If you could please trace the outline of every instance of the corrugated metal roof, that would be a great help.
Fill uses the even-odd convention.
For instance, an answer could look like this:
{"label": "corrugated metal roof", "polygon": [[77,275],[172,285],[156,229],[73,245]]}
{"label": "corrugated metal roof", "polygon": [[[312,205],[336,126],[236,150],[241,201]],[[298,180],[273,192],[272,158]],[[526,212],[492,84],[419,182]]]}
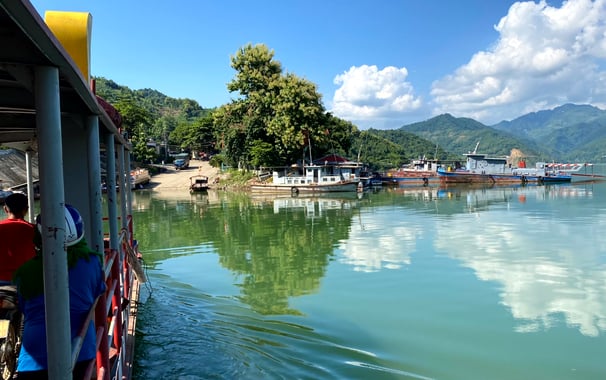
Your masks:
{"label": "corrugated metal roof", "polygon": [[[0,150],[0,189],[7,189],[16,186],[25,184],[27,182],[25,153],[14,149],[10,149],[6,150]],[[38,179],[38,161],[37,157],[32,157],[32,173],[34,181]]]}

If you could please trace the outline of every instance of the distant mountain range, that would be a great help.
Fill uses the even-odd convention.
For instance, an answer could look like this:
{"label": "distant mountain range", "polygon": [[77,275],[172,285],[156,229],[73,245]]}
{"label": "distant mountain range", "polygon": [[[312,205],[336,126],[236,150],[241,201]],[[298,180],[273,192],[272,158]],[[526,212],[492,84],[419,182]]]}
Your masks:
{"label": "distant mountain range", "polygon": [[[565,104],[556,108],[527,114],[510,121],[504,121],[492,126],[488,126],[469,118],[456,118],[449,114],[444,114],[424,121],[403,126],[395,131],[413,134],[431,142],[456,157],[473,150],[479,141],[478,152],[493,155],[508,155],[512,149],[519,149],[533,161],[601,162],[606,154],[606,111],[590,105]],[[386,137],[394,134],[374,129],[373,132]]]}

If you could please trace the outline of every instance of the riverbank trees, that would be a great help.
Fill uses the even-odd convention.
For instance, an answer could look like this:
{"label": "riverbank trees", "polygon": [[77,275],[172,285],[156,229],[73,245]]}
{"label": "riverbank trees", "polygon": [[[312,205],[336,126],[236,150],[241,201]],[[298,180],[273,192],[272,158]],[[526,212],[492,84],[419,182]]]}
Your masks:
{"label": "riverbank trees", "polygon": [[315,84],[291,73],[284,74],[280,63],[274,59],[274,52],[264,45],[249,45],[240,48],[231,59],[231,65],[236,71],[235,77],[227,86],[230,92],[235,93],[238,97],[230,103],[219,107],[213,114],[217,140],[220,144],[225,160],[229,163],[240,167],[277,166],[289,164],[306,156],[317,157],[324,154],[329,149],[345,152],[349,149],[351,142],[351,134],[358,130],[352,124],[335,118],[325,110]]}

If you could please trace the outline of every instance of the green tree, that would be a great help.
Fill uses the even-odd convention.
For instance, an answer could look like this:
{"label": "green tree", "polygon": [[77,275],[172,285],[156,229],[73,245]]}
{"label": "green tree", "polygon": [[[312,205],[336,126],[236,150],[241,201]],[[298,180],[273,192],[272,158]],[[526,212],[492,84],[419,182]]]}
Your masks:
{"label": "green tree", "polygon": [[177,144],[182,148],[196,150],[209,150],[214,147],[213,126],[213,119],[211,114],[206,115],[208,116],[201,117],[191,122],[185,121],[180,121],[175,129],[170,133],[170,141]]}
{"label": "green tree", "polygon": [[217,109],[213,114],[213,124],[215,127],[215,137],[222,152],[223,162],[231,166],[237,166],[246,159],[246,127],[243,121],[243,113],[245,106],[244,101],[234,101],[231,103],[223,106]]}
{"label": "green tree", "polygon": [[155,157],[155,151],[151,148],[147,147],[148,138],[148,131],[152,123],[151,116],[147,110],[139,105],[131,98],[120,99],[114,106],[122,116],[123,126],[134,147],[133,157],[135,161],[148,162],[152,161]]}
{"label": "green tree", "polygon": [[288,74],[278,80],[272,106],[272,117],[267,119],[267,131],[269,135],[274,136],[278,142],[277,146],[282,157],[290,161],[300,156],[303,147],[325,144],[328,136],[325,123],[324,108],[321,102],[321,96],[317,91],[314,84],[306,80],[299,78],[292,74]]}
{"label": "green tree", "polygon": [[234,164],[245,165],[282,165],[300,158],[304,149],[309,146],[327,147],[330,137],[328,120],[316,85],[291,73],[282,76],[281,64],[274,60],[274,52],[263,45],[254,45],[248,44],[242,48],[232,57],[231,65],[236,71],[235,77],[228,85],[228,90],[239,94],[239,98],[224,106],[215,118],[215,125],[226,157]]}

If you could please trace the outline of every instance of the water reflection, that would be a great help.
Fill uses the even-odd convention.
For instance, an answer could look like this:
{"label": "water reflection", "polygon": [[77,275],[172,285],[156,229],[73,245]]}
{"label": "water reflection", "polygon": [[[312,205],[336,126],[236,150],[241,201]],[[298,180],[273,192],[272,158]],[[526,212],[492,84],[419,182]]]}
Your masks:
{"label": "water reflection", "polygon": [[[410,207],[441,215],[447,215],[465,212],[478,212],[488,210],[493,205],[517,203],[524,203],[528,200],[539,200],[574,198],[593,198],[593,182],[541,185],[532,184],[520,185],[508,185],[492,186],[482,185],[418,186],[387,187],[384,192],[393,196],[398,195],[404,201],[410,202]],[[388,197],[387,202],[391,203],[394,199]],[[427,203],[432,203],[433,207],[428,207]]]}
{"label": "water reflection", "polygon": [[[460,187],[438,187],[396,188],[377,195],[371,203],[375,208],[363,208],[358,219],[352,223],[349,239],[342,241],[339,247],[342,252],[338,261],[353,266],[355,271],[372,272],[397,269],[413,265],[415,256],[432,250],[457,260],[461,266],[474,270],[476,277],[483,281],[498,284],[500,301],[517,321],[515,330],[519,332],[533,332],[551,328],[562,320],[569,326],[588,336],[596,336],[606,329],[606,266],[605,261],[606,237],[603,233],[606,222],[603,208],[595,207],[592,184],[567,184],[546,186],[516,186],[486,188]],[[385,209],[376,206],[397,205]],[[427,214],[436,215],[428,219]]]}
{"label": "water reflection", "polygon": [[[234,282],[240,289],[239,299],[261,314],[298,314],[298,310],[290,309],[288,302],[290,297],[317,292],[320,283],[338,241],[347,240],[352,217],[356,212],[358,199],[320,198],[284,198],[264,199],[252,198],[248,195],[223,193],[215,202],[210,194],[208,198],[181,197],[167,200],[152,196],[146,205],[145,195],[136,194],[137,204],[142,205],[138,210],[146,210],[137,215],[140,240],[152,245],[156,244],[159,249],[155,251],[152,246],[149,261],[157,262],[176,255],[198,254],[204,247],[211,246],[214,253],[218,255],[221,266],[231,271],[234,277]],[[197,241],[200,245],[192,246],[191,241]]]}
{"label": "water reflection", "polygon": [[[478,279],[499,284],[501,303],[508,308],[518,323],[515,329],[519,332],[531,332],[553,328],[562,317],[567,325],[578,329],[583,335],[596,336],[606,329],[606,266],[604,262],[604,253],[606,249],[606,237],[602,232],[606,223],[603,213],[586,200],[593,195],[591,188],[567,185],[481,190],[458,190],[445,192],[445,199],[464,199],[468,211],[474,212],[490,210],[472,218],[462,215],[454,219],[436,219],[434,244],[436,249],[459,261],[462,266],[473,269]],[[577,210],[588,210],[589,215]],[[498,203],[504,206],[491,208]]]}

